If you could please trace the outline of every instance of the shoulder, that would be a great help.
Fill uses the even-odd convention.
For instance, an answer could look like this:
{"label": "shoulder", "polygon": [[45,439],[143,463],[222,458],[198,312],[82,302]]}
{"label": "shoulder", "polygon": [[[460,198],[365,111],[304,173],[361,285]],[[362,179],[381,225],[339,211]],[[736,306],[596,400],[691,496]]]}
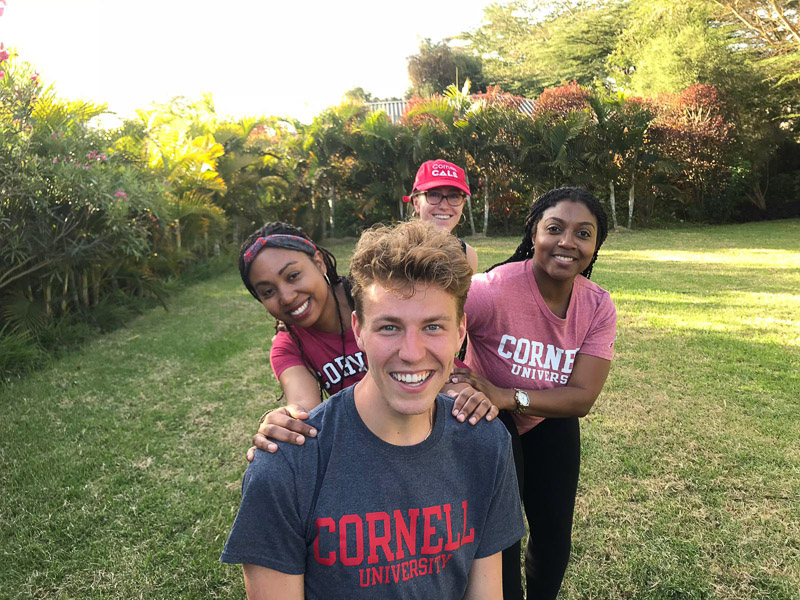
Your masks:
{"label": "shoulder", "polygon": [[473,272],[477,272],[478,264],[478,255],[476,250],[470,245],[462,241],[463,248],[468,262],[473,271]]}
{"label": "shoulder", "polygon": [[473,276],[473,281],[479,280],[488,284],[503,282],[525,276],[527,272],[526,266],[528,262],[526,259],[525,261],[517,261],[500,265],[489,271]]}
{"label": "shoulder", "polygon": [[615,310],[614,304],[609,292],[590,280],[578,274],[575,280],[575,288],[585,297],[589,299],[599,307]]}
{"label": "shoulder", "polygon": [[354,384],[334,394],[310,411],[307,424],[316,428],[318,432],[317,436],[313,438],[306,437],[306,442],[301,446],[279,443],[282,449],[286,446],[292,446],[297,449],[308,445],[319,447],[319,452],[325,456],[330,450],[330,442],[337,437],[347,436],[355,430],[355,409],[353,397]]}
{"label": "shoulder", "polygon": [[295,347],[296,345],[294,341],[289,333],[284,331],[280,331],[273,337],[272,344],[272,349],[284,349],[290,347]]}
{"label": "shoulder", "polygon": [[459,422],[451,416],[454,399],[441,393],[440,396],[443,400],[444,416],[447,420],[445,433],[449,441],[469,449],[469,452],[477,452],[484,456],[494,456],[503,457],[506,453],[506,448],[510,443],[510,436],[505,427],[499,419],[489,421],[482,419],[474,425]]}
{"label": "shoulder", "polygon": [[504,264],[486,272],[473,275],[470,290],[470,294],[476,294],[474,295],[496,293],[498,286],[513,286],[526,283],[526,261],[522,261]]}

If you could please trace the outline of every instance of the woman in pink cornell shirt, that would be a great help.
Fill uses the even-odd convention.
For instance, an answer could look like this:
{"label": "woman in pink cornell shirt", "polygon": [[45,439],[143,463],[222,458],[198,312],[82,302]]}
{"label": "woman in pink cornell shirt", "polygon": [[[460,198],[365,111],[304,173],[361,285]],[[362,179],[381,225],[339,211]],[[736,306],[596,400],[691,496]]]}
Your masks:
{"label": "woman in pink cornell shirt", "polygon": [[[555,599],[560,588],[571,550],[571,532],[580,461],[580,441],[579,418],[587,414],[604,386],[610,367],[616,330],[616,310],[608,293],[589,280],[599,248],[607,236],[607,217],[597,198],[581,188],[561,188],[546,193],[533,204],[527,219],[522,243],[508,260],[473,278],[465,309],[469,337],[465,362],[471,369],[453,369],[452,383],[468,383],[483,392],[502,410],[501,416],[515,439],[518,479],[530,530],[525,559],[527,598],[531,600]],[[505,599],[522,598],[518,546],[504,552],[503,579]]]}

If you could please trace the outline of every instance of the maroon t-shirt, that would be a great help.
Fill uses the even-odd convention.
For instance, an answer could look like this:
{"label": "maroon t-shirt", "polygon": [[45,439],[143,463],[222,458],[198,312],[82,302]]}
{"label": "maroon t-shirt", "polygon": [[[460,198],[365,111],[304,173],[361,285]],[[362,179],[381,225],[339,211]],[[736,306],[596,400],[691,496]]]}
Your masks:
{"label": "maroon t-shirt", "polygon": [[[313,369],[321,378],[327,392],[335,393],[360,381],[367,369],[366,355],[358,348],[352,329],[344,333],[344,355],[342,351],[342,338],[340,334],[325,333],[309,328],[293,327],[292,330],[301,342],[303,353]],[[308,366],[304,361],[299,348],[288,332],[280,332],[275,336],[270,353],[270,363],[277,379],[289,367],[301,365]]]}

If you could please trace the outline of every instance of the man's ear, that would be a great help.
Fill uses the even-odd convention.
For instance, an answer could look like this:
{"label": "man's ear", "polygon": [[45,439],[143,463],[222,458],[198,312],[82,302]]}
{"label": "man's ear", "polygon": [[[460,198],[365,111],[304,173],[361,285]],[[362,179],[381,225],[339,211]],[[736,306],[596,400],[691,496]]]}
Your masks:
{"label": "man's ear", "polygon": [[355,339],[358,346],[362,351],[366,351],[363,344],[361,327],[358,321],[355,310],[351,315],[351,324]]}
{"label": "man's ear", "polygon": [[465,312],[462,316],[461,321],[458,328],[459,344],[459,350],[463,346],[464,340],[466,336],[467,330],[467,316]]}

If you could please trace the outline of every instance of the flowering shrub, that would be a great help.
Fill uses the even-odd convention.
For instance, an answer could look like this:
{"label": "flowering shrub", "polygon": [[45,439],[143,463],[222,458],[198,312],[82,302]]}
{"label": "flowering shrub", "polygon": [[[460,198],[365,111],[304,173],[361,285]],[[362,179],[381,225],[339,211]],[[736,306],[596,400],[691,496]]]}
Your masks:
{"label": "flowering shrub", "polygon": [[104,111],[104,107],[61,101],[43,87],[36,72],[13,56],[3,60],[4,76],[0,81],[0,162],[5,167],[0,173],[0,188],[5,191],[0,203],[0,297],[5,308],[0,315],[0,328],[33,333],[54,314],[70,312],[99,304],[105,295],[119,289],[138,296],[146,292],[155,237],[158,233],[158,215],[164,212],[164,194],[152,177],[122,156],[110,153],[108,134],[91,126],[91,120]]}
{"label": "flowering shrub", "polygon": [[575,111],[583,111],[589,109],[589,99],[592,93],[573,81],[565,85],[545,89],[536,101],[534,112],[535,116],[550,114],[561,117],[565,116],[569,113]]}
{"label": "flowering shrub", "polygon": [[693,85],[679,94],[662,96],[654,103],[657,109],[657,116],[650,130],[651,137],[661,154],[675,161],[679,166],[678,172],[670,176],[670,182],[682,192],[684,198],[693,202],[701,202],[705,196],[719,197],[723,192],[730,173],[730,152],[734,139],[734,125],[725,119],[724,98],[715,87],[707,85]]}

